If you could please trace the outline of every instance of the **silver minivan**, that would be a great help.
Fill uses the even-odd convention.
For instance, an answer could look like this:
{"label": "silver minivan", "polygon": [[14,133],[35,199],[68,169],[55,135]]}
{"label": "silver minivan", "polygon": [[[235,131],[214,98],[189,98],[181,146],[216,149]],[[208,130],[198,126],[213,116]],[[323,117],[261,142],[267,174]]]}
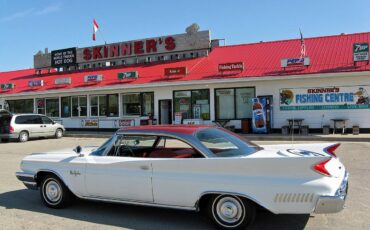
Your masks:
{"label": "silver minivan", "polygon": [[16,139],[21,142],[25,142],[29,140],[29,138],[50,137],[61,138],[65,132],[65,128],[60,124],[55,122],[47,116],[38,114],[13,114],[6,110],[0,110],[0,138],[3,143],[11,139]]}

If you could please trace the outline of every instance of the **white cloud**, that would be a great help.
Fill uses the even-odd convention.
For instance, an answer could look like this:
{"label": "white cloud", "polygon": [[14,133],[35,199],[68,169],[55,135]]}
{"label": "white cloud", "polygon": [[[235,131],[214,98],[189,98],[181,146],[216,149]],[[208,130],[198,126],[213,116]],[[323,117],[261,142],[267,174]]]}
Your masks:
{"label": "white cloud", "polygon": [[59,4],[50,5],[40,9],[30,8],[26,10],[13,13],[13,14],[7,16],[0,19],[0,22],[7,22],[26,17],[36,15],[46,15],[60,10],[61,9],[61,5],[58,3]]}
{"label": "white cloud", "polygon": [[59,4],[55,4],[57,5],[51,5],[44,8],[35,12],[35,15],[44,15],[52,13],[60,10],[61,9],[61,5]]}

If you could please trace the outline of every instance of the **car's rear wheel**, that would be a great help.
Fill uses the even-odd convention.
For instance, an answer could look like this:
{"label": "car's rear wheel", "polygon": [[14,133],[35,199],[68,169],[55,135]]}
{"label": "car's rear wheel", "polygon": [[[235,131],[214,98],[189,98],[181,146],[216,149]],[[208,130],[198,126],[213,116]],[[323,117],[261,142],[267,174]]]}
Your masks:
{"label": "car's rear wheel", "polygon": [[253,223],[255,216],[255,207],[254,203],[244,199],[237,196],[229,195],[218,195],[211,199],[210,200],[208,206],[208,214],[210,218],[215,225],[219,229],[244,229],[248,227]]}
{"label": "car's rear wheel", "polygon": [[21,131],[19,135],[19,139],[18,137],[19,142],[27,142],[29,139],[29,135],[27,131]]}
{"label": "car's rear wheel", "polygon": [[58,128],[55,133],[55,138],[57,138],[58,139],[63,137],[63,130]]}
{"label": "car's rear wheel", "polygon": [[54,175],[49,174],[43,177],[40,188],[40,192],[43,203],[47,206],[51,208],[62,208],[69,204],[71,198],[71,194],[69,190],[59,178]]}

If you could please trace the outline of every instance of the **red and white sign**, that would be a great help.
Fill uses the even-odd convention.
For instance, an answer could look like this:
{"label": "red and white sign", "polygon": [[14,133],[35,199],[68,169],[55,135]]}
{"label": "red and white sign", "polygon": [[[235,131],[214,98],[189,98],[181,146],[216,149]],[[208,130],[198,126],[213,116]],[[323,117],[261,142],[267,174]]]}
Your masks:
{"label": "red and white sign", "polygon": [[83,53],[83,59],[86,61],[103,59],[124,57],[136,55],[144,55],[149,54],[156,53],[160,46],[163,46],[165,51],[173,51],[176,47],[175,39],[171,36],[166,36],[168,37],[151,39],[132,41],[133,42],[117,43],[108,45],[91,47],[84,48]]}
{"label": "red and white sign", "polygon": [[118,120],[118,125],[119,127],[123,127],[134,126],[134,120],[130,119],[122,119]]}
{"label": "red and white sign", "polygon": [[185,67],[176,67],[172,68],[165,68],[164,70],[164,74],[165,76],[178,75],[186,75],[187,73],[187,68]]}
{"label": "red and white sign", "polygon": [[222,63],[218,65],[218,70],[219,72],[230,71],[236,71],[234,70],[243,71],[244,69],[244,63],[242,62],[237,62],[233,63]]}

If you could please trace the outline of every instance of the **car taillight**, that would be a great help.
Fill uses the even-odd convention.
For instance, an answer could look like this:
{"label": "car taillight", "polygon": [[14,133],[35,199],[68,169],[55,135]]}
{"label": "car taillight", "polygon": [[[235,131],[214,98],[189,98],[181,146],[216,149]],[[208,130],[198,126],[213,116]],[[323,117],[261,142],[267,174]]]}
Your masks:
{"label": "car taillight", "polygon": [[335,151],[340,145],[340,143],[332,145],[327,148],[326,149],[325,151],[334,157],[337,157],[335,153]]}
{"label": "car taillight", "polygon": [[9,132],[12,133],[14,132],[14,128],[11,126],[9,126]]}
{"label": "car taillight", "polygon": [[327,170],[325,167],[325,165],[332,159],[327,159],[327,160],[320,162],[317,164],[313,166],[313,169],[317,172],[324,175],[328,176],[332,176],[331,175]]}

